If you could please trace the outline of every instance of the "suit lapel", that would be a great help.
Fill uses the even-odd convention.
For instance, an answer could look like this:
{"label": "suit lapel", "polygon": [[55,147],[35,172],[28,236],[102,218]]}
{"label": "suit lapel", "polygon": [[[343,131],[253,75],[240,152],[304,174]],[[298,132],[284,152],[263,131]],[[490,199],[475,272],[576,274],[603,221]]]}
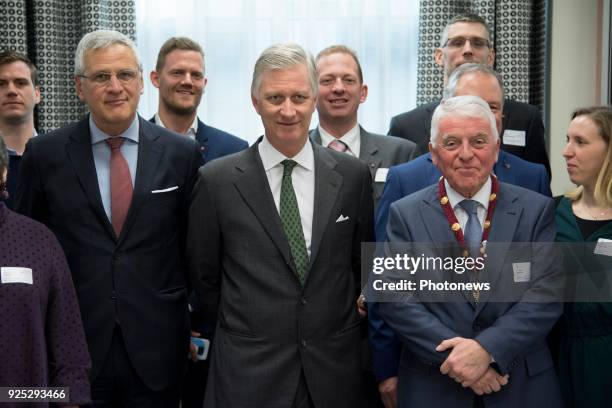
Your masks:
{"label": "suit lapel", "polygon": [[446,218],[438,201],[437,191],[437,185],[430,187],[423,201],[424,204],[420,212],[420,214],[423,224],[429,235],[431,242],[437,242],[454,243],[456,242],[455,238],[450,229]]}
{"label": "suit lapel", "polygon": [[259,142],[257,142],[242,154],[234,169],[238,172],[238,176],[235,185],[244,201],[245,205],[248,206],[270,238],[282,255],[285,262],[292,270],[297,278],[297,272],[293,261],[289,244],[283,230],[278,212],[273,198],[262,162],[258,152],[258,146]]}
{"label": "suit lapel", "polygon": [[199,147],[199,150],[202,156],[205,163],[207,162],[208,144],[208,133],[206,130],[206,126],[201,120],[197,119],[198,121],[198,129],[195,136],[196,141]]}
{"label": "suit lapel", "polygon": [[332,209],[336,201],[338,193],[342,185],[343,179],[342,175],[335,170],[337,163],[327,149],[313,143],[315,166],[315,181],[314,206],[312,228],[310,265],[312,266],[317,255],[325,229],[334,221],[330,219]]}
{"label": "suit lapel", "polygon": [[74,168],[76,176],[87,197],[90,202],[92,209],[111,237],[115,237],[114,231],[104,209],[101,198],[93,154],[91,140],[91,135],[89,125],[89,116],[80,121],[69,138],[66,148],[67,155]]}
{"label": "suit lapel", "polygon": [[366,162],[370,170],[372,179],[374,180],[377,171],[381,163],[381,159],[378,155],[378,147],[373,143],[371,138],[368,132],[366,132],[360,125],[359,129],[360,133],[360,147],[359,158]]}
{"label": "suit lapel", "polygon": [[[486,266],[480,273],[479,282],[489,282],[493,289],[497,287],[497,283],[500,279],[507,254],[513,240],[520,216],[523,210],[522,206],[517,203],[518,197],[509,193],[502,182],[500,188],[498,202],[494,212],[491,224],[491,230],[488,241],[493,244],[487,250],[487,257]],[[493,290],[481,292],[481,300],[478,305],[477,312],[480,312],[490,297]]]}
{"label": "suit lapel", "polygon": [[158,168],[163,151],[162,143],[156,143],[160,135],[155,127],[150,125],[147,121],[139,117],[139,137],[137,167],[131,204],[123,227],[119,239],[120,243],[124,238],[135,221],[135,215],[147,197],[151,190],[152,182]]}
{"label": "suit lapel", "polygon": [[[430,239],[427,247],[420,251],[417,251],[418,254],[423,253],[427,250],[434,256],[441,258],[460,256],[459,251],[455,250],[457,242],[455,237],[451,230],[446,217],[439,202],[437,183],[428,190],[428,195],[424,198],[423,205],[420,212],[421,218]],[[456,275],[455,272],[439,271],[433,277],[435,281],[442,282],[447,280],[454,281],[462,281],[465,277]],[[446,301],[463,301],[458,295],[450,294],[446,294]],[[461,292],[466,301],[470,300],[466,293]],[[434,271],[427,271],[428,274]],[[418,241],[426,242],[422,239]]]}

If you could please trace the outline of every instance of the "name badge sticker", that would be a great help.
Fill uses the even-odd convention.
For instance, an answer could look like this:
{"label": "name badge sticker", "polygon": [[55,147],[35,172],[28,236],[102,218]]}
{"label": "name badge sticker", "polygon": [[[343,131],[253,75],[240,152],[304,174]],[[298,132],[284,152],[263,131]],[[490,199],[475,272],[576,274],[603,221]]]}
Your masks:
{"label": "name badge sticker", "polygon": [[514,263],[512,264],[514,276],[514,283],[520,283],[529,282],[531,277],[530,266],[530,262],[524,262],[520,263]]}
{"label": "name badge sticker", "polygon": [[389,170],[388,168],[378,168],[375,174],[375,177],[374,181],[377,182],[386,182],[387,175]]}
{"label": "name badge sticker", "polygon": [[503,134],[503,144],[507,145],[520,146],[526,146],[526,131],[506,129]]}
{"label": "name badge sticker", "polygon": [[18,283],[33,284],[32,269],[23,267],[0,267],[0,276],[2,284],[13,283]]}
{"label": "name badge sticker", "polygon": [[611,256],[612,256],[612,240],[603,238],[599,238],[594,250],[594,254],[600,255]]}

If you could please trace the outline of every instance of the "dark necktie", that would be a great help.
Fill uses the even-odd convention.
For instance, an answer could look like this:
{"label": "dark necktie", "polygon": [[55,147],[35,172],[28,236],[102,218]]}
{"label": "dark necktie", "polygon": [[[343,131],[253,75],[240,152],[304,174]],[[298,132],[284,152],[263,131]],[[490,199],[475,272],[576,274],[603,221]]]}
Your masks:
{"label": "dark necktie", "polygon": [[333,150],[340,152],[347,152],[348,148],[347,144],[339,140],[335,139],[329,143],[327,147]]}
{"label": "dark necktie", "polygon": [[[480,256],[480,249],[482,234],[482,228],[477,213],[478,201],[465,199],[458,204],[468,213],[468,220],[465,227],[464,234],[464,238],[466,245],[469,250],[470,256],[474,258]],[[475,303],[479,303],[480,291],[477,289],[473,289],[471,293]],[[473,281],[478,282],[478,275],[477,270],[472,270],[469,276]]]}
{"label": "dark necktie", "polygon": [[106,142],[111,149],[110,168],[111,202],[111,223],[118,238],[125,221],[132,198],[133,188],[129,167],[127,162],[122,154],[120,149],[125,139],[121,137],[106,138]]}
{"label": "dark necktie", "polygon": [[295,192],[293,188],[291,175],[293,170],[298,163],[292,160],[285,160],[281,162],[284,166],[280,199],[280,217],[283,228],[288,240],[300,283],[303,285],[306,274],[309,266],[309,262],[299,210]]}
{"label": "dark necktie", "polygon": [[474,200],[469,200],[467,199],[460,202],[459,206],[463,208],[468,214],[468,220],[464,232],[464,238],[471,255],[475,257],[478,256],[481,242],[482,230],[477,214],[478,202]]}

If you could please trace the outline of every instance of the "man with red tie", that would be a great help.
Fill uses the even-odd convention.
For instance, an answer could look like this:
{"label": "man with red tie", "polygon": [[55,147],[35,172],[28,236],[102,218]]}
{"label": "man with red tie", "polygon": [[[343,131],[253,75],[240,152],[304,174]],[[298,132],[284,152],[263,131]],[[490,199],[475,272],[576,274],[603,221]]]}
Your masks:
{"label": "man with red tie", "polygon": [[178,384],[188,350],[189,336],[185,263],[183,257],[186,234],[186,215],[195,178],[202,159],[194,141],[169,132],[139,117],[136,111],[143,88],[142,69],[135,44],[128,37],[115,31],[100,30],[84,35],[76,49],[75,76],[78,97],[88,106],[90,114],[81,121],[33,139],[28,143],[21,165],[16,205],[18,211],[44,223],[55,233],[66,254],[76,288],[92,362],[92,398],[94,406],[178,407]]}

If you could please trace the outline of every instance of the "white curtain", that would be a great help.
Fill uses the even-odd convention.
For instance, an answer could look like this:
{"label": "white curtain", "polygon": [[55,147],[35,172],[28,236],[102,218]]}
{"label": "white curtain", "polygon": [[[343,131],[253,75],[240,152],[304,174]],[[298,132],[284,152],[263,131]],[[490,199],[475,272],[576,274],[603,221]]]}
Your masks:
{"label": "white curtain", "polygon": [[[263,133],[261,121],[251,105],[250,86],[253,66],[260,52],[271,44],[282,42],[296,42],[315,55],[324,47],[334,44],[344,44],[357,51],[364,73],[364,81],[369,87],[369,97],[359,110],[359,121],[368,131],[386,134],[391,116],[412,109],[416,103],[416,71],[419,0],[140,0],[136,0],[137,40],[145,71],[145,93],[141,99],[139,111],[147,119],[157,111],[158,94],[148,78],[149,72],[154,68],[158,51],[162,43],[171,36],[187,36],[199,42],[205,51],[205,62],[208,84],[197,115],[206,123],[253,142]],[[318,123],[315,112],[311,125],[313,129]]]}

